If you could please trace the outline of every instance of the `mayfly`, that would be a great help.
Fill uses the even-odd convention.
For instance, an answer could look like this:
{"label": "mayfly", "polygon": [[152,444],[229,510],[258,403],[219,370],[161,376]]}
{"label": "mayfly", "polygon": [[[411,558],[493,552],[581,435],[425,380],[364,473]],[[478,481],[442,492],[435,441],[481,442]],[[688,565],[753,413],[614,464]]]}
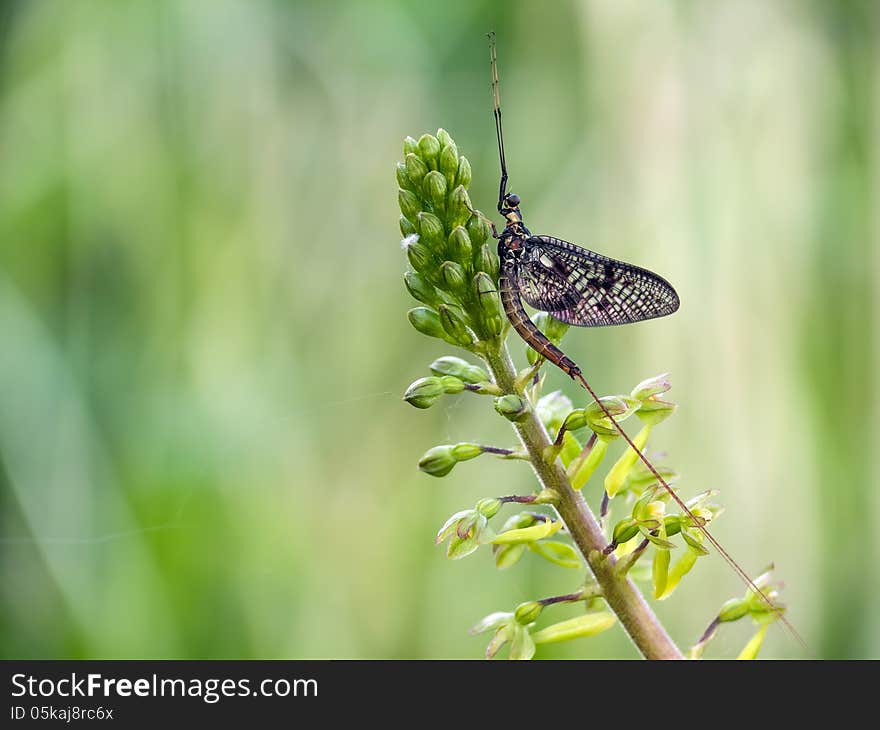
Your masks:
{"label": "mayfly", "polygon": [[550,341],[529,318],[521,300],[567,324],[588,327],[618,325],[642,321],[672,314],[679,308],[679,298],[673,287],[662,277],[645,269],[607,257],[548,235],[533,235],[524,225],[519,196],[507,190],[508,174],[505,155],[496,50],[494,33],[489,33],[492,100],[501,173],[497,210],[506,222],[500,235],[493,225],[493,233],[498,240],[498,253],[500,261],[499,292],[507,316],[512,326],[530,347],[582,385],[653,476],[751,590],[755,591],[778,616],[800,642],[804,643],[792,625],[707,529],[704,521],[696,517],[622,428],[585,378],[579,366]]}

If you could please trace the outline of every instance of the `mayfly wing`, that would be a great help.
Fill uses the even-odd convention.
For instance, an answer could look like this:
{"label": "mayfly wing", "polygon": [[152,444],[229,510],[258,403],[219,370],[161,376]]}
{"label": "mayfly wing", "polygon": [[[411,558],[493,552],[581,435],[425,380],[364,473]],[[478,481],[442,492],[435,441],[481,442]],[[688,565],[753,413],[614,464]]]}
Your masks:
{"label": "mayfly wing", "polygon": [[516,285],[524,300],[533,307],[549,312],[557,319],[571,325],[593,327],[626,324],[673,314],[679,307],[679,296],[667,281],[651,271],[604,256],[550,236],[539,235],[525,239],[523,246],[525,250],[516,269]]}

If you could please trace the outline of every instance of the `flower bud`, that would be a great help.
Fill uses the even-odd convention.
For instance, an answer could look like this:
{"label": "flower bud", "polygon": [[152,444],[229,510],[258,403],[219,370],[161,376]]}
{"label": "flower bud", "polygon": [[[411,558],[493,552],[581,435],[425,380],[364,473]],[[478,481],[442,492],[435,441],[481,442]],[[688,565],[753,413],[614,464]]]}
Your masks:
{"label": "flower bud", "polygon": [[407,136],[404,141],[404,156],[410,153],[417,153],[418,149],[418,144],[416,140],[410,136]]}
{"label": "flower bud", "polygon": [[569,431],[575,431],[583,428],[588,425],[588,417],[585,409],[574,409],[569,413],[565,419],[564,424],[565,429]]}
{"label": "flower bud", "polygon": [[437,375],[448,375],[458,378],[467,383],[474,384],[489,381],[489,376],[487,372],[481,368],[471,364],[460,358],[452,356],[444,356],[434,361],[430,366],[430,370]]}
{"label": "flower bud", "polygon": [[404,237],[408,237],[414,235],[418,233],[416,228],[414,224],[405,216],[401,215],[399,220],[401,233]]}
{"label": "flower bud", "polygon": [[477,444],[463,442],[452,446],[452,454],[457,461],[465,461],[475,458],[483,453],[483,448]]}
{"label": "flower bud", "polygon": [[440,276],[443,287],[446,291],[452,292],[460,294],[466,289],[466,275],[461,265],[455,262],[449,261],[444,261],[440,268]]}
{"label": "flower bud", "polygon": [[439,159],[439,171],[444,174],[450,187],[454,186],[458,167],[459,157],[457,147],[453,141],[442,148]]}
{"label": "flower bud", "polygon": [[428,283],[424,277],[417,273],[412,271],[407,271],[404,276],[404,283],[410,295],[420,302],[431,305],[435,305],[440,301],[438,293],[436,289],[432,284]]}
{"label": "flower bud", "polygon": [[476,249],[484,244],[489,236],[490,232],[489,226],[482,216],[474,213],[468,220],[466,224],[466,228],[473,244]]}
{"label": "flower bud", "polygon": [[617,523],[613,529],[612,538],[613,543],[619,545],[624,544],[639,534],[639,525],[637,520],[630,518],[625,518]]}
{"label": "flower bud", "polygon": [[438,217],[430,213],[424,212],[420,212],[417,216],[416,220],[420,235],[421,242],[435,252],[442,253],[445,240],[445,233],[443,225]]}
{"label": "flower bud", "polygon": [[479,501],[476,506],[476,511],[478,512],[488,519],[494,516],[500,509],[504,502],[497,498],[487,498]]}
{"label": "flower bud", "polygon": [[[482,244],[477,259],[477,269],[488,274],[493,280],[497,280],[499,271],[499,259],[497,253],[494,248],[488,244]],[[471,233],[471,241],[476,240]]]}
{"label": "flower bud", "polygon": [[442,445],[431,448],[423,455],[418,464],[418,468],[422,471],[430,475],[437,477],[441,477],[447,475],[453,468],[457,462],[452,451],[452,446],[446,445]]}
{"label": "flower bud", "polygon": [[529,601],[518,605],[514,612],[514,617],[517,622],[524,626],[534,623],[540,615],[543,609],[543,605],[536,601]]}
{"label": "flower bud", "polygon": [[471,216],[472,206],[467,192],[463,186],[459,185],[453,189],[449,196],[447,212],[447,221],[450,227],[464,226]]}
{"label": "flower bud", "polygon": [[410,310],[407,315],[410,322],[415,329],[428,336],[446,340],[448,336],[442,326],[438,313],[432,309],[425,307],[417,307]]}
{"label": "flower bud", "polygon": [[441,145],[437,138],[429,134],[424,134],[418,141],[418,149],[422,158],[432,170],[436,170],[438,166],[439,155],[441,150]]}
{"label": "flower bud", "polygon": [[720,622],[732,622],[740,619],[747,615],[749,611],[749,605],[747,600],[739,599],[731,599],[724,604],[719,612],[717,619]]}
{"label": "flower bud", "polygon": [[406,238],[403,242],[407,257],[412,267],[418,272],[425,272],[432,268],[434,264],[434,258],[426,245],[421,242],[418,234],[414,234]]}
{"label": "flower bud", "polygon": [[415,153],[411,153],[406,156],[405,164],[407,175],[411,182],[414,190],[418,190],[422,183],[422,181],[428,173],[428,169],[424,162]]}
{"label": "flower bud", "polygon": [[472,245],[467,231],[462,226],[457,226],[450,232],[447,242],[447,248],[450,258],[462,264],[467,267],[470,267],[472,259]]}
{"label": "flower bud", "polygon": [[415,192],[416,189],[408,176],[405,163],[401,162],[398,162],[396,168],[396,176],[399,187]]}
{"label": "flower bud", "polygon": [[478,301],[484,313],[488,317],[495,317],[500,318],[503,312],[500,297],[496,286],[494,282],[488,274],[484,272],[480,272],[475,275],[473,282]]}
{"label": "flower bud", "polygon": [[422,184],[422,188],[426,197],[431,203],[433,207],[436,211],[442,211],[446,210],[448,185],[445,177],[439,171],[431,171],[426,175]]}
{"label": "flower bud", "polygon": [[458,394],[465,390],[465,383],[461,380],[452,376],[440,376],[438,379],[445,394]]}
{"label": "flower bud", "polygon": [[470,164],[466,157],[460,155],[458,163],[458,167],[455,184],[464,186],[466,188],[468,187],[472,179],[472,172]]}
{"label": "flower bud", "polygon": [[667,537],[671,537],[682,532],[682,521],[680,515],[669,515],[664,518],[664,529]]}
{"label": "flower bud", "polygon": [[444,304],[439,306],[439,312],[440,322],[444,331],[451,340],[457,344],[464,347],[468,347],[472,345],[474,341],[473,337],[467,326],[465,319],[458,308]]}
{"label": "flower bud", "polygon": [[421,203],[417,196],[412,192],[401,187],[398,192],[398,200],[401,211],[405,216],[411,220],[415,220],[418,214],[421,210]]}
{"label": "flower bud", "polygon": [[452,138],[446,130],[442,128],[439,128],[436,135],[437,139],[440,144],[441,148],[448,145],[452,144],[453,142]]}
{"label": "flower bud", "polygon": [[497,412],[504,417],[513,422],[522,422],[527,418],[531,410],[528,401],[517,395],[513,394],[509,394],[495,398],[494,405]]}
{"label": "flower bud", "polygon": [[415,407],[422,409],[426,409],[432,406],[444,393],[444,387],[439,377],[425,377],[413,382],[407,390],[403,399]]}

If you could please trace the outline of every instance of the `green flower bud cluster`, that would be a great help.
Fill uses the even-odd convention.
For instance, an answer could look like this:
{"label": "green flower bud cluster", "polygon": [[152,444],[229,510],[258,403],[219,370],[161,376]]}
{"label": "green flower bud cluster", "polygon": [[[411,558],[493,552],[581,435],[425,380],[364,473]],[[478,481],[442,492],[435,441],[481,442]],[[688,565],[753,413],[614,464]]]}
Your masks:
{"label": "green flower bud cluster", "polygon": [[[576,404],[560,391],[541,395],[546,377],[541,371],[543,358],[527,347],[528,367],[514,374],[502,345],[509,327],[498,292],[499,262],[491,223],[473,208],[467,192],[472,176],[470,164],[446,131],[404,140],[404,158],[396,167],[402,243],[410,268],[404,275],[404,286],[418,304],[407,315],[416,331],[479,355],[492,373],[457,356],[441,356],[430,365],[430,374],[411,383],[403,399],[423,410],[449,396],[467,392],[491,396],[495,411],[513,424],[527,450],[517,451],[466,442],[433,446],[419,460],[419,469],[436,478],[448,475],[457,463],[488,453],[502,458],[529,460],[537,474],[560,461],[573,489],[585,488],[612,449],[621,449],[604,473],[600,519],[610,542],[604,553],[616,552],[615,574],[651,581],[655,600],[667,599],[706,551],[701,527],[716,519],[722,510],[708,502],[715,492],[705,492],[686,503],[692,513],[677,514],[669,495],[633,449],[621,439],[617,426],[636,416],[642,428],[632,439],[636,449],[645,452],[652,430],[674,413],[677,405],[665,399],[671,385],[666,373],[641,382],[627,395],[605,396],[599,404],[588,401]],[[509,516],[497,532],[489,524],[505,503],[558,505],[564,515],[567,493],[544,479],[532,495],[483,498],[473,508],[454,513],[437,532],[436,543],[446,543],[447,558],[457,560],[476,552],[481,545],[490,545],[497,569],[508,569],[530,552],[555,565],[582,571],[585,559],[568,541],[553,538],[565,526],[558,516],[525,511]],[[594,635],[615,625],[615,614],[601,608],[601,589],[597,583],[593,592],[584,586],[578,593],[522,603],[512,611],[492,613],[473,628],[473,633],[492,632],[486,655],[491,658],[507,645],[511,659],[531,659],[538,645]],[[754,593],[727,603],[692,653],[697,656],[720,624],[751,616],[760,629],[743,651],[741,659],[756,656],[768,624],[779,617]],[[551,603],[585,601],[587,613],[535,630],[535,625]],[[542,311],[533,316],[536,326],[558,346],[569,326]],[[538,427],[536,416],[554,441],[548,446],[527,435]],[[657,466],[665,482],[675,485],[678,475],[667,466]],[[622,518],[614,513],[622,506],[627,514]],[[536,452],[545,464],[534,464]]]}
{"label": "green flower bud cluster", "polygon": [[439,129],[436,135],[425,134],[418,141],[408,136],[404,142],[404,160],[397,165],[398,201],[401,212],[400,225],[404,249],[412,269],[405,274],[404,283],[410,294],[425,306],[410,310],[409,319],[414,328],[424,334],[478,352],[490,342],[497,348],[506,323],[497,289],[498,259],[489,224],[483,215],[473,209],[467,191],[472,175],[470,164],[445,130]]}

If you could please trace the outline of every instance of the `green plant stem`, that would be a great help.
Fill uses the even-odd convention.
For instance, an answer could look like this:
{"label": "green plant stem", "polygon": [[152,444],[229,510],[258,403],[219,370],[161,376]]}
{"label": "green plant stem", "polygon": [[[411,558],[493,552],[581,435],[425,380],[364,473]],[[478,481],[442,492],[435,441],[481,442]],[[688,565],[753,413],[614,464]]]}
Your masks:
{"label": "green plant stem", "polygon": [[[553,490],[560,495],[555,507],[602,590],[602,595],[638,649],[646,659],[685,659],[681,652],[671,639],[634,583],[625,575],[619,575],[615,569],[616,560],[613,555],[605,556],[602,552],[607,542],[599,524],[580,493],[573,489],[564,471],[558,461],[548,464],[542,456],[551,442],[546,430],[537,416],[531,412],[524,421],[512,424],[529,456],[529,460],[543,488]],[[502,342],[497,350],[487,349],[483,357],[497,384],[504,393],[516,394],[516,372],[505,343]]]}

